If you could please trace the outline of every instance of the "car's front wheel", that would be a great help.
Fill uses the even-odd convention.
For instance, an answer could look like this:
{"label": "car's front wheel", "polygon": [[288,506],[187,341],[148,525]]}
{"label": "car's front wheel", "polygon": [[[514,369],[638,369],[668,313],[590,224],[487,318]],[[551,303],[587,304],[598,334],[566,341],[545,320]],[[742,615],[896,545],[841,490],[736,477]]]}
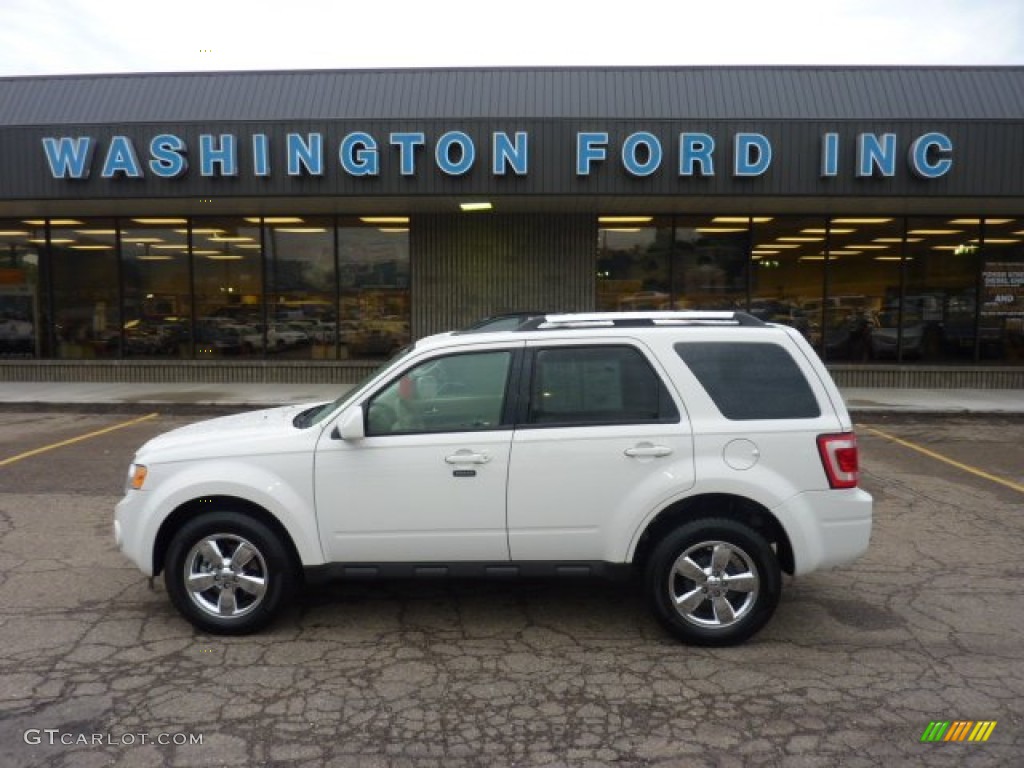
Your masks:
{"label": "car's front wheel", "polygon": [[699,519],[680,526],[667,535],[654,549],[647,566],[646,585],[657,617],[671,633],[684,642],[695,645],[720,646],[734,645],[745,641],[765,625],[777,608],[781,589],[781,572],[775,553],[765,538],[748,526],[728,519]]}
{"label": "car's front wheel", "polygon": [[271,529],[259,521],[234,511],[222,511],[204,514],[187,522],[173,537],[168,548],[165,570],[165,584],[172,603],[197,629],[216,634],[245,634],[259,630],[273,620],[295,587],[296,571],[285,545]]}

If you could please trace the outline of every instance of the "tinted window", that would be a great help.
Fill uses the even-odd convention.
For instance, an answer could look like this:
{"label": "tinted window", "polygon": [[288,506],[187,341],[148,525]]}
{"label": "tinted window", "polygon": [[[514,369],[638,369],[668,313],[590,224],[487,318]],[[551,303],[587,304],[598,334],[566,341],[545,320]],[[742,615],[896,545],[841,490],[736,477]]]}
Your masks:
{"label": "tinted window", "polygon": [[732,420],[815,418],[821,414],[815,397],[798,366],[787,350],[777,344],[698,342],[675,344],[675,350],[694,374],[724,416]]}
{"label": "tinted window", "polygon": [[631,347],[602,346],[585,348],[557,348],[537,350],[534,359],[528,422],[535,424],[594,424],[678,421],[678,413],[660,378],[640,352]]}
{"label": "tinted window", "polygon": [[501,425],[511,351],[494,351],[481,353],[461,354],[432,359],[417,366],[387,386],[369,401],[367,409],[367,435],[421,432],[466,431],[492,429]]}

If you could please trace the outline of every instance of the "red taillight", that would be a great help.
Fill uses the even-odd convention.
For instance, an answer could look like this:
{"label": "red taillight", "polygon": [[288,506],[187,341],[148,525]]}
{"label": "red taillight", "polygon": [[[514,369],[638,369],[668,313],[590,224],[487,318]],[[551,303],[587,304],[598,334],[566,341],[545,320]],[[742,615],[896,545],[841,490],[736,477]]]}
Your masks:
{"label": "red taillight", "polygon": [[818,436],[817,441],[820,456],[831,488],[835,489],[856,488],[859,478],[859,455],[855,433],[849,433],[822,435]]}

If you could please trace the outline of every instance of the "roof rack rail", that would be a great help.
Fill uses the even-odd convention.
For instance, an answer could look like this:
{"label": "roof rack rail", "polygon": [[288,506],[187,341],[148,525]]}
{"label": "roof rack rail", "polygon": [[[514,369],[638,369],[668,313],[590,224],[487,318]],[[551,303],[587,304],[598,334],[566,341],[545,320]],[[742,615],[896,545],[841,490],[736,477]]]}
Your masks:
{"label": "roof rack rail", "polygon": [[702,326],[735,326],[758,327],[766,325],[763,321],[744,311],[639,311],[560,314],[552,314],[534,318],[521,325],[517,330],[545,330],[583,328],[659,327]]}

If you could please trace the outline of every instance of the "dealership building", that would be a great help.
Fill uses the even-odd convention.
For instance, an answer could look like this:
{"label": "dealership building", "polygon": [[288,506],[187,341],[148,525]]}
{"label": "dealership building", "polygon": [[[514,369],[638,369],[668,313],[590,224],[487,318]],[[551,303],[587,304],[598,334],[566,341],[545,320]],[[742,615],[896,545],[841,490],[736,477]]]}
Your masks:
{"label": "dealership building", "polygon": [[0,79],[0,380],[354,382],[412,339],[512,311],[738,309],[801,329],[843,385],[1024,387],[1024,67],[515,68],[94,75]]}

